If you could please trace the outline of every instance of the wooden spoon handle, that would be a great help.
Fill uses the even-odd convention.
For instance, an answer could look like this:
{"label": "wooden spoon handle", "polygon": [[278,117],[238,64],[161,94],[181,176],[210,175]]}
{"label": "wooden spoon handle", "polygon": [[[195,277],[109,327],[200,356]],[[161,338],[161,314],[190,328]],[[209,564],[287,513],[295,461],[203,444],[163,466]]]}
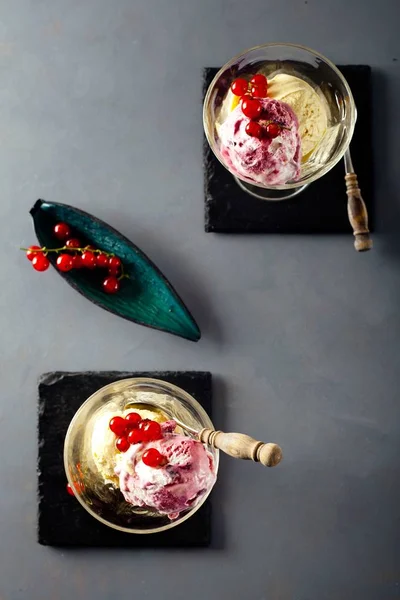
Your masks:
{"label": "wooden spoon handle", "polygon": [[373,245],[372,241],[369,235],[368,222],[368,213],[358,185],[357,175],[353,172],[345,174],[346,187],[348,199],[348,212],[349,218],[355,237],[354,246],[357,251],[362,252],[370,250]]}
{"label": "wooden spoon handle", "polygon": [[246,459],[261,463],[262,465],[270,467],[276,466],[282,459],[282,450],[276,443],[264,443],[256,440],[248,435],[239,433],[226,433],[209,429],[202,429],[199,433],[199,440],[216,448],[235,458]]}

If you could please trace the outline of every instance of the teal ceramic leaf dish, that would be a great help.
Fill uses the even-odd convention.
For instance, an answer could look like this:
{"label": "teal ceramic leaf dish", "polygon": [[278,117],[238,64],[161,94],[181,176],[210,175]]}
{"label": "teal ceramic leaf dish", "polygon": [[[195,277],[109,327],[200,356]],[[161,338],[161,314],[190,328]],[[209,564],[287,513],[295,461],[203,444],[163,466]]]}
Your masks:
{"label": "teal ceramic leaf dish", "polygon": [[[57,271],[74,289],[98,306],[123,318],[141,325],[167,332],[192,341],[198,341],[201,335],[198,325],[168,280],[143,252],[120,233],[99,219],[81,210],[68,205],[38,200],[31,210],[35,230],[40,246],[54,247],[55,241],[53,230],[55,223],[66,222],[73,230],[75,236],[94,246],[119,257],[123,263],[125,273],[130,277],[121,281],[121,287],[117,294],[109,295],[105,293],[99,284],[98,275],[86,269],[77,269],[67,272]],[[48,258],[53,266],[55,266],[57,255],[49,253]]]}

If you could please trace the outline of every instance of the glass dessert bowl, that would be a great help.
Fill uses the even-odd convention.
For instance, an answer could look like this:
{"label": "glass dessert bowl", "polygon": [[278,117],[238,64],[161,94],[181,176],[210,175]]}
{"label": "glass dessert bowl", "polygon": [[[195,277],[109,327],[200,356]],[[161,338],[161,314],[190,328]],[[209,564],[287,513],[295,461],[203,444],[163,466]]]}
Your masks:
{"label": "glass dessert bowl", "polygon": [[242,188],[247,192],[262,199],[271,200],[287,199],[297,195],[309,184],[327,173],[343,156],[351,141],[356,121],[356,109],[350,88],[346,80],[333,63],[319,53],[300,45],[271,43],[252,48],[235,57],[219,70],[209,87],[204,101],[203,116],[204,129],[209,144],[216,157],[231,173]]}
{"label": "glass dessert bowl", "polygon": [[[77,500],[94,517],[106,525],[124,532],[142,534],[163,531],[182,523],[197,511],[207,498],[216,480],[219,460],[219,450],[205,446],[188,433],[175,425],[174,417],[196,430],[213,427],[208,415],[196,400],[179,388],[166,382],[147,378],[133,378],[119,381],[108,385],[95,392],[78,410],[71,421],[66,435],[64,449],[64,464],[68,482]],[[132,412],[140,417],[127,417]]]}

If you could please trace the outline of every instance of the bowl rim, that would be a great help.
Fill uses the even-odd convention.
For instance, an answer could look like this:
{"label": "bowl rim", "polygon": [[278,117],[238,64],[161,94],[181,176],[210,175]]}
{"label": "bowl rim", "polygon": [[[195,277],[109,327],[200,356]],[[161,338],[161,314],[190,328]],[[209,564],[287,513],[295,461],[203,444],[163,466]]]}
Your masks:
{"label": "bowl rim", "polygon": [[201,417],[210,427],[215,428],[207,412],[193,396],[181,388],[164,380],[153,378],[139,377],[122,379],[110,383],[98,389],[84,401],[75,413],[69,424],[64,440],[63,457],[64,468],[68,483],[72,488],[75,498],[88,513],[107,527],[126,533],[144,535],[165,531],[179,525],[188,519],[200,509],[210,494],[217,480],[219,461],[219,450],[214,448],[215,456],[214,462],[215,472],[215,482],[195,507],[182,517],[165,525],[148,530],[144,530],[122,527],[111,523],[97,514],[83,502],[77,489],[68,474],[68,468],[67,453],[69,445],[69,439],[75,422],[81,410],[97,396],[101,393],[105,393],[107,389],[119,384],[133,385],[138,384],[149,384],[154,387],[166,386],[172,394],[175,392],[184,396],[195,405],[196,410],[200,413]]}
{"label": "bowl rim", "polygon": [[342,149],[334,159],[330,161],[313,176],[298,183],[297,182],[273,186],[268,188],[255,182],[251,184],[261,189],[282,190],[292,189],[309,184],[319,179],[327,173],[341,160],[348,149],[354,134],[357,117],[357,109],[351,89],[346,79],[342,73],[333,62],[321,53],[307,46],[300,44],[285,42],[272,42],[264,44],[256,45],[236,55],[224,64],[218,71],[209,85],[203,103],[203,129],[208,143],[215,156],[219,161],[234,177],[238,177],[241,181],[248,182],[230,171],[215,151],[207,130],[206,124],[206,108],[210,101],[210,97],[217,81],[223,73],[230,67],[232,63],[236,62],[247,54],[255,50],[280,46],[299,49],[307,52],[320,59],[325,63],[334,71],[341,81],[349,98],[350,108],[350,125],[346,141],[343,145]]}

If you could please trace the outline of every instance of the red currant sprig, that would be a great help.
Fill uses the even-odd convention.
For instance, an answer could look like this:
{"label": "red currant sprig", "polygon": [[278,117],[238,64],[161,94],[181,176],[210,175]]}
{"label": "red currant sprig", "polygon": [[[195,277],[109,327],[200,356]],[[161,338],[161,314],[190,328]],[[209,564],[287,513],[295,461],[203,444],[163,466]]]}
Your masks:
{"label": "red currant sprig", "polygon": [[76,238],[71,238],[73,239],[68,239],[65,243],[65,245],[69,248],[75,249],[80,247],[81,245],[80,240]]}
{"label": "red currant sprig", "polygon": [[111,294],[118,292],[120,285],[119,281],[116,277],[111,275],[112,276],[107,277],[103,282],[103,288],[106,293]]}
{"label": "red currant sprig", "polygon": [[53,230],[56,237],[61,240],[65,240],[70,237],[71,232],[70,227],[65,223],[60,223],[56,224]]}
{"label": "red currant sprig", "polygon": [[[82,481],[76,480],[74,480],[74,484],[76,489],[77,489],[77,493],[81,493],[83,492],[85,487]],[[66,489],[69,495],[74,496],[75,496],[75,493],[72,487],[69,482],[66,485]]]}
{"label": "red currant sprig", "polygon": [[231,90],[233,94],[237,96],[242,97],[246,95],[250,95],[254,97],[258,97],[262,98],[267,97],[268,86],[267,77],[261,74],[255,74],[250,80],[250,82],[243,78],[238,78],[233,81],[231,85]]}
{"label": "red currant sprig", "polygon": [[60,254],[56,261],[57,267],[60,271],[67,272],[74,268],[74,257],[68,254]]}
{"label": "red currant sprig", "polygon": [[256,119],[260,117],[262,110],[262,106],[260,102],[256,99],[249,96],[243,96],[241,100],[241,108],[244,115],[251,119]]}
{"label": "red currant sprig", "polygon": [[241,97],[241,96],[245,95],[248,91],[248,81],[242,78],[237,78],[232,82],[231,86],[231,90],[233,94]]}
{"label": "red currant sprig", "polygon": [[36,250],[41,250],[39,246],[33,245],[28,248],[26,252],[26,257],[27,255],[28,260],[32,262],[33,258],[37,255]]}
{"label": "red currant sprig", "polygon": [[266,137],[272,139],[279,135],[283,126],[271,121],[261,124],[255,121],[260,118],[262,111],[262,105],[258,98],[263,98],[267,97],[268,87],[268,82],[266,76],[262,74],[255,74],[248,83],[244,78],[238,78],[233,81],[231,85],[231,92],[240,98],[241,109],[244,115],[251,120],[246,126],[246,133],[250,136],[259,139]]}
{"label": "red currant sprig", "polygon": [[[29,248],[22,248],[26,253],[28,260],[32,262],[33,268],[38,271],[44,271],[48,269],[50,265],[47,255],[52,252],[58,254],[56,265],[59,270],[63,272],[67,272],[73,269],[88,268],[88,269],[103,268],[108,269],[109,275],[103,282],[103,289],[106,293],[113,294],[117,292],[120,288],[120,281],[125,278],[129,278],[129,275],[124,272],[123,264],[120,258],[111,253],[89,246],[83,247],[79,239],[75,238],[70,238],[71,230],[69,226],[65,223],[59,223],[54,226],[53,233],[59,239],[66,240],[65,245],[59,248],[52,248],[33,246]],[[73,254],[68,253],[69,250],[75,253]]]}
{"label": "red currant sprig", "polygon": [[265,130],[269,138],[275,138],[280,134],[282,127],[278,124],[274,122],[273,122],[266,124]]}
{"label": "red currant sprig", "polygon": [[253,121],[249,121],[246,126],[245,129],[246,132],[249,136],[254,137],[261,139],[263,135],[263,129],[259,122]]}
{"label": "red currant sprig", "polygon": [[141,433],[142,437],[144,441],[153,441],[162,438],[162,432],[160,424],[158,422],[146,419],[139,422],[138,429]]}
{"label": "red currant sprig", "polygon": [[267,79],[264,75],[260,74],[256,74],[256,75],[252,77],[250,81],[251,87],[251,95],[254,97],[259,97],[263,98],[267,97],[268,88],[268,84]]}
{"label": "red currant sprig", "polygon": [[134,412],[130,412],[132,413],[128,413],[125,417],[125,421],[127,424],[127,428],[129,429],[133,429],[137,427],[142,420],[141,416],[138,413]]}
{"label": "red currant sprig", "polygon": [[245,128],[246,133],[250,136],[258,139],[267,138],[272,139],[276,138],[285,127],[273,121],[258,121],[262,113],[262,105],[258,98],[263,98],[267,97],[268,85],[267,78],[261,74],[256,74],[251,78],[249,82],[242,78],[235,79],[231,85],[231,90],[235,95],[240,96],[240,103],[243,114],[250,119]]}
{"label": "red currant sprig", "polygon": [[42,272],[48,269],[50,265],[50,261],[47,259],[46,255],[40,254],[35,256],[34,256],[32,260],[32,264],[33,268],[37,271]]}
{"label": "red currant sprig", "polygon": [[142,460],[144,464],[150,467],[155,468],[162,466],[168,463],[167,458],[160,453],[156,448],[150,448],[144,452],[142,456]]}
{"label": "red currant sprig", "polygon": [[110,430],[117,436],[116,447],[120,452],[126,452],[130,446],[139,443],[153,441],[162,438],[162,430],[161,426],[158,422],[147,419],[142,419],[138,413],[134,412],[127,414],[125,418],[118,416],[113,417],[109,423]]}
{"label": "red currant sprig", "polygon": [[118,436],[123,436],[126,431],[127,427],[127,422],[123,417],[117,416],[111,419],[109,423],[109,427],[112,432]]}
{"label": "red currant sprig", "polygon": [[126,452],[129,448],[130,447],[130,443],[126,437],[119,437],[116,441],[116,443],[115,444],[117,449],[121,452]]}
{"label": "red currant sprig", "polygon": [[289,129],[283,126],[278,123],[270,121],[249,121],[245,128],[246,133],[251,137],[255,137],[259,139],[266,138],[274,139],[280,134],[282,129]]}

